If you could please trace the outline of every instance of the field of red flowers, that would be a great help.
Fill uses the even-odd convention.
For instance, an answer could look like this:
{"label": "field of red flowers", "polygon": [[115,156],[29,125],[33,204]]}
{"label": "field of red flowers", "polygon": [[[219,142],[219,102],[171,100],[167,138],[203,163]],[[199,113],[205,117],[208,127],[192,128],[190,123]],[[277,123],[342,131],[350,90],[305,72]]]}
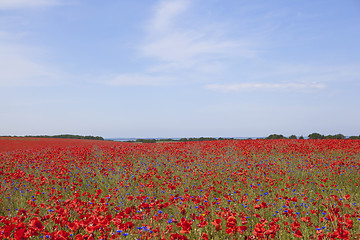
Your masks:
{"label": "field of red flowers", "polygon": [[149,144],[83,140],[6,138],[0,138],[0,239],[201,239],[360,239],[360,140],[239,140],[225,141],[154,143]]}

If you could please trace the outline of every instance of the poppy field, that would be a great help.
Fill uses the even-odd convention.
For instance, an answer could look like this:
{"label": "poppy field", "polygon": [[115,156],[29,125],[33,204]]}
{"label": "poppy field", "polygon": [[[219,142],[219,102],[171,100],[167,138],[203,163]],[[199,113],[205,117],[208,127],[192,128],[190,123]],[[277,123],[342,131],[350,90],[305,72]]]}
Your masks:
{"label": "poppy field", "polygon": [[137,143],[85,140],[0,138],[0,239],[360,239],[360,140],[292,140],[288,139],[274,140],[233,140],[190,142]]}

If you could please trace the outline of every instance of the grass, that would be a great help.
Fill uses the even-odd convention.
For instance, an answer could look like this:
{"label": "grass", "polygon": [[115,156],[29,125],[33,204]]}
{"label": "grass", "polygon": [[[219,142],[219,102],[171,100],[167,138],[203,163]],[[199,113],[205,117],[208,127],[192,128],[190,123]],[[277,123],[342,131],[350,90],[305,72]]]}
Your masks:
{"label": "grass", "polygon": [[[11,222],[15,227],[6,237],[14,236],[24,227],[24,237],[40,238],[48,236],[55,239],[60,233],[69,238],[76,237],[146,239],[182,239],[202,239],[204,233],[211,239],[262,239],[293,239],[298,239],[300,231],[303,239],[340,239],[340,234],[349,235],[341,239],[356,239],[360,234],[359,193],[359,162],[360,140],[324,140],[320,141],[300,140],[239,140],[233,141],[145,144],[114,143],[110,146],[80,146],[39,149],[1,154],[0,173],[1,186],[0,209],[0,233]],[[235,227],[246,226],[246,230],[242,233],[228,223],[231,215],[236,219]],[[32,222],[35,217],[42,223],[42,228],[33,227]],[[213,223],[221,218],[220,231]],[[186,227],[187,222],[192,228]]]}

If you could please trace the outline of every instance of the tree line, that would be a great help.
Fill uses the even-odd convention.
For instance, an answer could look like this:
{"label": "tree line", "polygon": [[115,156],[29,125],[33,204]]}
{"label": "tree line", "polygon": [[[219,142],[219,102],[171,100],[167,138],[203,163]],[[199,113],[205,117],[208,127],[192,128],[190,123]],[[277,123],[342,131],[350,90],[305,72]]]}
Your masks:
{"label": "tree line", "polygon": [[[47,135],[27,135],[22,137],[31,138],[54,138],[71,139],[80,139],[97,140],[104,140],[104,138],[100,136],[84,136],[78,135],[66,134],[63,134],[59,135],[51,135],[53,136]],[[2,136],[5,137],[19,137],[17,136]]]}
{"label": "tree line", "polygon": [[[360,135],[358,136],[354,136],[346,137],[342,134],[328,135],[323,135],[319,133],[312,133],[308,135],[308,139],[360,139]],[[296,135],[292,135],[288,137],[288,138],[280,134],[272,134],[265,138],[266,139],[304,139],[303,135],[298,138]]]}
{"label": "tree line", "polygon": [[[184,138],[176,139],[169,138],[163,139],[136,139],[135,141],[131,140],[126,142],[150,143],[163,142],[182,142],[203,141],[226,140],[234,140],[237,138],[226,138],[218,137],[220,138],[208,137],[198,137],[200,138],[193,137],[188,138]],[[100,140],[104,140],[104,138],[100,136],[86,136],[67,134],[63,134],[59,135],[27,135],[23,137],[44,138],[53,138],[74,139],[79,139]],[[358,136],[354,136],[346,137],[342,134],[328,135],[323,135],[319,133],[310,133],[307,138],[310,139],[360,139],[360,135]],[[298,137],[296,135],[292,135],[288,137],[286,137],[280,134],[272,134],[267,137],[263,138],[256,138],[259,139],[304,139],[303,135]],[[15,136],[1,136],[4,137],[17,137]],[[253,138],[241,139],[244,140],[251,139]]]}
{"label": "tree line", "polygon": [[[204,141],[225,140],[235,140],[235,138],[226,138],[200,137],[198,138],[194,137],[190,137],[192,138],[187,138],[173,139],[169,138],[165,139],[136,139],[135,141],[131,140],[126,142],[150,143],[163,142],[183,142],[200,141]],[[346,137],[342,134],[328,135],[322,135],[318,133],[310,133],[307,138],[310,139],[360,139],[360,135],[358,136],[354,136]],[[280,134],[272,134],[267,137],[263,138],[256,138],[259,139],[304,139],[303,135],[298,137],[296,135],[292,135],[288,137],[286,137]],[[241,139],[244,140],[252,139],[253,138],[248,138],[246,139]]]}

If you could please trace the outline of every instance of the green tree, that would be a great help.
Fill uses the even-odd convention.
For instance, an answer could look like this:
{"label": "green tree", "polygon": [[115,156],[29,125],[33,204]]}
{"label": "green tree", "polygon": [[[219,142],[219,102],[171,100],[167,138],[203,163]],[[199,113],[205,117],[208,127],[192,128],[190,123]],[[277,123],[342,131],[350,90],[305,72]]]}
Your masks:
{"label": "green tree", "polygon": [[325,139],[345,139],[345,136],[341,134],[337,134],[335,135],[329,135],[325,136]]}
{"label": "green tree", "polygon": [[322,135],[318,133],[313,133],[307,136],[309,137],[307,138],[312,139],[324,139],[325,138],[324,135]]}
{"label": "green tree", "polygon": [[272,134],[267,137],[265,138],[268,139],[285,139],[287,138],[280,134]]}

